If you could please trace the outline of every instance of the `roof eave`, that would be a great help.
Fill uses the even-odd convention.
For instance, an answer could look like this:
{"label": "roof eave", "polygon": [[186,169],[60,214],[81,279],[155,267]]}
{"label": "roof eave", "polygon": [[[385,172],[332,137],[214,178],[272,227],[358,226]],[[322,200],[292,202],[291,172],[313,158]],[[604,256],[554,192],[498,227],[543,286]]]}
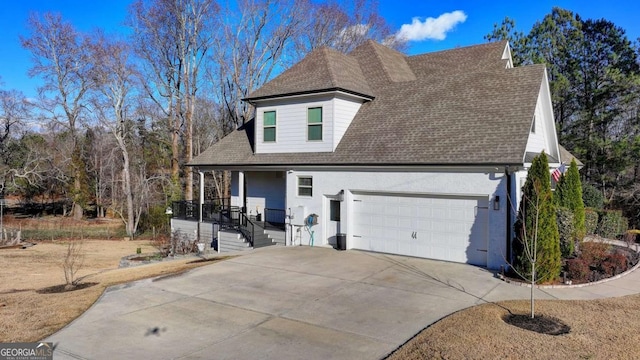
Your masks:
{"label": "roof eave", "polygon": [[329,88],[296,92],[280,94],[269,95],[254,97],[247,97],[240,100],[253,104],[260,101],[275,99],[291,98],[300,97],[311,95],[340,92],[364,99],[364,100],[369,101],[375,99],[375,96],[354,91],[338,87],[332,87],[334,88]]}
{"label": "roof eave", "polygon": [[507,170],[511,172],[515,171],[524,167],[525,163],[487,163],[467,164],[461,163],[457,164],[441,163],[434,163],[430,164],[426,163],[328,163],[320,164],[298,163],[249,164],[248,163],[212,164],[207,165],[190,163],[189,166],[204,168],[212,168],[229,170],[258,169],[271,170],[282,169],[303,169],[307,170],[314,169],[318,170],[325,169],[359,170],[366,169],[374,169],[378,171],[396,171],[403,170],[430,171],[452,171],[465,169],[470,170],[485,171],[492,170],[496,172],[503,172]]}

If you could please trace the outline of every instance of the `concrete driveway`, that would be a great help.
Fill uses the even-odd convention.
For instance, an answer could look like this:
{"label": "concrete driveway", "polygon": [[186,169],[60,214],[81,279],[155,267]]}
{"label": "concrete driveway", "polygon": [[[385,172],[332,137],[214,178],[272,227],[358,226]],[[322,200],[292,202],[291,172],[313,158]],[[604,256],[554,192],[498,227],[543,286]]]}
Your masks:
{"label": "concrete driveway", "polygon": [[[45,340],[58,343],[54,355],[55,359],[375,359],[386,356],[426,326],[451,313],[477,304],[507,299],[528,298],[529,288],[507,284],[495,278],[485,269],[467,265],[356,251],[339,252],[328,248],[294,247],[270,247],[253,251],[232,259],[193,270],[183,275],[137,282],[109,289],[87,312],[68,326]],[[553,292],[536,290],[538,298],[559,298]]]}

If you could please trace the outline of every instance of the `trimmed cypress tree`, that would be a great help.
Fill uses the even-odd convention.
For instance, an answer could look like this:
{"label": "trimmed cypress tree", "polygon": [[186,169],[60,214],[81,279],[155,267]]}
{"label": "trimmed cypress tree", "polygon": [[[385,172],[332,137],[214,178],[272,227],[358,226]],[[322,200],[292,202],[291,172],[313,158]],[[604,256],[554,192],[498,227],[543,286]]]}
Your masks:
{"label": "trimmed cypress tree", "polygon": [[519,208],[518,220],[516,224],[517,236],[514,245],[514,268],[523,278],[529,280],[533,283],[554,280],[560,275],[561,267],[561,256],[559,234],[556,219],[556,206],[552,197],[548,159],[544,152],[534,159],[523,188],[523,193]]}
{"label": "trimmed cypress tree", "polygon": [[586,232],[585,223],[585,208],[582,193],[582,185],[577,165],[574,158],[573,159],[567,172],[560,179],[556,187],[554,198],[555,201],[558,206],[565,207],[571,210],[574,216],[574,234],[573,234],[575,241],[581,241],[584,237]]}

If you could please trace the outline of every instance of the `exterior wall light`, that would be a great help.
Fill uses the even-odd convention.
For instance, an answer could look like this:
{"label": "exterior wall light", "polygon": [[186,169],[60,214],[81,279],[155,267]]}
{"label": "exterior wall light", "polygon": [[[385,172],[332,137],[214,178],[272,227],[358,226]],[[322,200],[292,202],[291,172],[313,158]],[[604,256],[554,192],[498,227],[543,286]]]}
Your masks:
{"label": "exterior wall light", "polygon": [[494,197],[493,208],[495,210],[500,210],[500,196],[496,196]]}

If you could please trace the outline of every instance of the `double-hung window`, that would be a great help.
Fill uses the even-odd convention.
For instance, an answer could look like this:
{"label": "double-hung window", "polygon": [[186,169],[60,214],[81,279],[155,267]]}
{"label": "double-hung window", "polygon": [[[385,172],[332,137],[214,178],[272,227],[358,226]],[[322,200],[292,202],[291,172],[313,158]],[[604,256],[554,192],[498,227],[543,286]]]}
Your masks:
{"label": "double-hung window", "polygon": [[322,140],[322,107],[308,108],[307,136],[307,140],[311,141],[315,141]]}
{"label": "double-hung window", "polygon": [[276,142],[276,111],[265,111],[263,115],[263,142]]}
{"label": "double-hung window", "polygon": [[312,181],[312,177],[308,176],[299,176],[298,179],[298,196],[304,196],[311,197],[312,195],[312,188],[313,186]]}

